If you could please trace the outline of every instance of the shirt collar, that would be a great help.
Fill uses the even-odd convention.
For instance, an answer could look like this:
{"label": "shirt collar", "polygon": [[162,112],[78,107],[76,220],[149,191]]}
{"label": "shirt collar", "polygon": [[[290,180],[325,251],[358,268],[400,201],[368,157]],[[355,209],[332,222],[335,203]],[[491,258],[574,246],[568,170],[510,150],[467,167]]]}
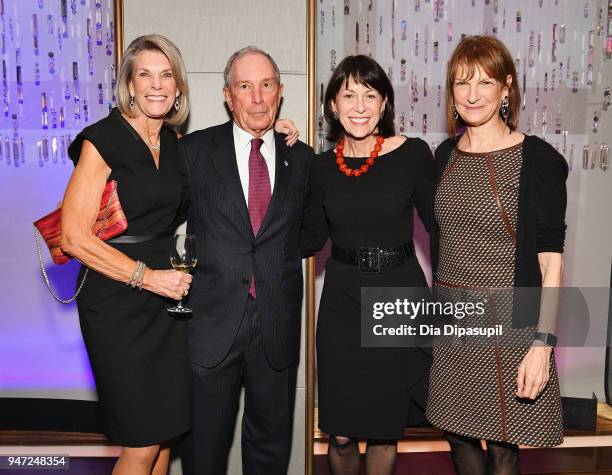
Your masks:
{"label": "shirt collar", "polygon": [[[247,149],[250,151],[251,141],[255,137],[248,132],[242,129],[233,121],[233,132],[236,149],[236,151]],[[275,151],[275,143],[274,130],[270,129],[262,136],[263,142],[262,146],[268,154],[268,156],[273,156]]]}

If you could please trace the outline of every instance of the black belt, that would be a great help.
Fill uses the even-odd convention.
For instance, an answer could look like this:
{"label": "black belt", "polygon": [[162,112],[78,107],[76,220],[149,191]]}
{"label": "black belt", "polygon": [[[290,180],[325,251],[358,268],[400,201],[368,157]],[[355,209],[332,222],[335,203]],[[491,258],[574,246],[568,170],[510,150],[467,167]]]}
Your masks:
{"label": "black belt", "polygon": [[166,231],[151,235],[143,235],[139,236],[133,235],[123,235],[110,239],[106,241],[107,243],[128,244],[140,243],[160,239],[174,235],[175,230]]}
{"label": "black belt", "polygon": [[358,266],[361,272],[375,273],[380,271],[382,267],[401,264],[407,259],[415,256],[414,248],[412,242],[393,249],[382,249],[379,247],[361,247],[358,251],[342,249],[333,244],[331,256],[335,260],[345,264]]}

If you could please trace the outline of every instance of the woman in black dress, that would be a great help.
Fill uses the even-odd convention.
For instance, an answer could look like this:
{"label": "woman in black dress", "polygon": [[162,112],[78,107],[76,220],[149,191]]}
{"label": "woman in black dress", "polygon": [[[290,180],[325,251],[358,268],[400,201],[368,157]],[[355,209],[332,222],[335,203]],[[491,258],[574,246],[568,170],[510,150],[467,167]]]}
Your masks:
{"label": "woman in black dress", "polygon": [[[394,466],[398,439],[411,419],[416,421],[424,408],[426,384],[430,355],[418,348],[365,348],[361,346],[360,291],[365,286],[426,287],[426,280],[415,256],[412,242],[413,226],[413,210],[415,206],[424,222],[429,226],[433,185],[433,161],[429,147],[420,139],[396,136],[394,132],[394,93],[390,82],[382,68],[370,58],[361,55],[344,58],[332,75],[325,94],[325,117],[330,126],[329,138],[337,147],[318,156],[313,163],[310,178],[310,194],[302,235],[302,251],[306,255],[319,251],[330,236],[333,244],[332,255],[326,266],[326,276],[318,314],[317,340],[319,428],[330,435],[329,460],[332,473],[357,474],[360,469],[359,439],[367,439],[366,474],[390,474]],[[386,260],[378,272],[361,272],[356,251],[366,246],[382,248]]]}
{"label": "woman in black dress", "polygon": [[[70,146],[69,153],[76,166],[68,186],[63,205],[62,230],[62,249],[91,269],[86,283],[77,300],[80,322],[94,375],[106,432],[110,440],[123,448],[113,474],[166,474],[170,451],[164,443],[188,430],[190,426],[189,372],[184,322],[170,317],[165,309],[169,303],[167,299],[179,299],[187,294],[192,276],[170,269],[169,251],[174,230],[184,217],[181,207],[181,188],[177,158],[177,136],[171,127],[182,125],[189,112],[186,72],[180,53],[170,41],[156,34],[135,39],[125,52],[120,66],[116,93],[118,106],[104,119],[84,129]],[[129,225],[125,235],[105,243],[91,232],[106,180],[117,180],[117,191]],[[137,280],[135,288],[125,284]],[[147,264],[140,274],[141,262]]]}
{"label": "woman in black dress", "polygon": [[[431,249],[436,293],[452,300],[474,300],[484,304],[485,313],[478,318],[468,317],[452,322],[467,327],[502,325],[503,334],[479,343],[434,341],[427,416],[431,423],[443,429],[450,444],[453,461],[458,475],[519,475],[520,469],[518,445],[549,447],[560,444],[563,439],[561,400],[553,352],[558,288],[561,284],[564,246],[567,166],[563,157],[551,146],[538,137],[525,135],[516,130],[521,100],[513,58],[504,45],[493,36],[468,36],[459,43],[448,63],[446,102],[450,138],[436,149],[436,189]],[[539,306],[528,306],[524,291],[513,295],[514,287],[544,287]],[[457,127],[465,127],[464,134],[455,136]],[[486,455],[481,446],[481,438],[487,442]]]}

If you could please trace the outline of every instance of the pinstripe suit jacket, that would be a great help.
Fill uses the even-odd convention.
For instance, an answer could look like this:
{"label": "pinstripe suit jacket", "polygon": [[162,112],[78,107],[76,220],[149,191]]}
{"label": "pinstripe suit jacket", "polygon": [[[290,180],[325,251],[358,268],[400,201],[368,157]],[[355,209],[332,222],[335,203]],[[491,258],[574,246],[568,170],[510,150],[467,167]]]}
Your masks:
{"label": "pinstripe suit jacket", "polygon": [[299,355],[301,307],[303,283],[299,240],[309,168],[314,155],[311,148],[300,142],[289,148],[285,145],[284,136],[276,134],[276,171],[274,188],[270,204],[259,233],[255,236],[252,229],[237,166],[231,120],[225,124],[194,132],[183,137],[179,143],[184,191],[189,195],[188,232],[197,236],[199,258],[188,302],[194,311],[189,326],[188,336],[192,362],[205,367],[215,366],[224,359],[231,347],[239,327],[247,300],[250,278],[255,275],[257,290],[257,308],[261,320],[265,354],[270,364],[277,369],[282,369],[297,361]]}

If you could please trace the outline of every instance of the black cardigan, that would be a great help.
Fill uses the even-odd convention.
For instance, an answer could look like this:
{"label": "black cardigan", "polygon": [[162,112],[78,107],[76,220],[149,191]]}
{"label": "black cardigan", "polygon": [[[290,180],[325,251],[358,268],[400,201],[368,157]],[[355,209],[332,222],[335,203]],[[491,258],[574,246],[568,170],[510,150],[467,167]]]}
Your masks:
{"label": "black cardigan", "polygon": [[[545,141],[535,136],[526,135],[523,144],[523,161],[520,174],[519,187],[514,280],[514,288],[541,287],[542,277],[538,260],[538,252],[563,252],[565,233],[565,214],[567,201],[566,180],[568,173],[567,163],[561,154]],[[512,327],[522,327],[536,325],[539,319],[539,292],[527,292],[530,298],[515,298],[512,321]],[[448,163],[452,151],[459,137],[454,141],[447,138],[435,151],[436,187]],[[432,267],[434,279],[438,263],[439,241],[439,230],[434,217],[430,234]]]}

